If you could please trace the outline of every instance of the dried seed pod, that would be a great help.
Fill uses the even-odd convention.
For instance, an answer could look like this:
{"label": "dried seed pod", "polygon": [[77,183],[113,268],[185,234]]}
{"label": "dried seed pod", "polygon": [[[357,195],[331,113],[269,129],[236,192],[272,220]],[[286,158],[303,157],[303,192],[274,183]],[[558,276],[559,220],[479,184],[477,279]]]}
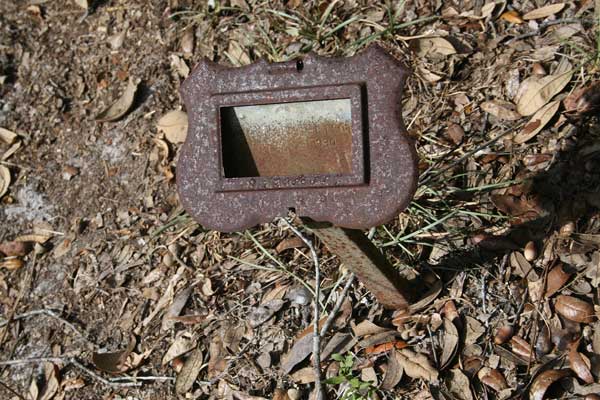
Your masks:
{"label": "dried seed pod", "polygon": [[574,345],[568,354],[568,358],[571,370],[583,381],[588,384],[594,383],[594,378],[591,373],[590,368],[590,363],[589,359],[582,354],[577,351],[577,347],[578,346]]}
{"label": "dried seed pod", "polygon": [[569,279],[572,274],[564,270],[564,265],[561,263],[559,263],[551,269],[547,276],[546,289],[545,297],[550,297],[560,289]]}
{"label": "dried seed pod", "polygon": [[553,383],[562,378],[570,374],[568,370],[547,370],[539,374],[534,380],[530,388],[530,400],[543,400],[545,394],[547,390]]}
{"label": "dried seed pod", "polygon": [[10,271],[16,270],[22,267],[23,267],[24,263],[21,259],[14,257],[8,257],[1,261],[0,262],[0,268],[5,268]]}
{"label": "dried seed pod", "polygon": [[478,376],[481,382],[496,391],[499,392],[509,387],[502,373],[495,369],[484,367],[479,371]]}
{"label": "dried seed pod", "polygon": [[531,262],[537,258],[537,250],[534,242],[533,241],[529,241],[525,246],[524,251],[524,256],[526,260]]}
{"label": "dried seed pod", "polygon": [[510,341],[511,343],[512,351],[516,354],[522,357],[527,361],[531,361],[535,359],[534,355],[532,352],[532,345],[522,338],[518,336],[513,336]]}
{"label": "dried seed pod", "polygon": [[563,316],[563,317],[572,321],[584,323],[589,323],[593,322],[595,316],[593,306],[589,303],[583,300],[570,296],[560,295],[557,299],[555,306],[556,311]]}
{"label": "dried seed pod", "polygon": [[546,70],[545,69],[541,63],[537,62],[532,65],[532,72],[534,75],[543,76],[547,74]]}
{"label": "dried seed pod", "polygon": [[514,329],[512,325],[505,325],[498,328],[494,337],[494,343],[498,345],[505,343],[511,338],[514,333]]}

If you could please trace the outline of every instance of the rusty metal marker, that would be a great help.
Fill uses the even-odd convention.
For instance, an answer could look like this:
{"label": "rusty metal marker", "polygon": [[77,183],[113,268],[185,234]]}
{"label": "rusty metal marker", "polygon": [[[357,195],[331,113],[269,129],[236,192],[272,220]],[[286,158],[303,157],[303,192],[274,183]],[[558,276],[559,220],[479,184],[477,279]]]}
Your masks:
{"label": "rusty metal marker", "polygon": [[[343,228],[362,229],[388,222],[406,207],[414,194],[417,178],[416,157],[413,145],[405,134],[401,116],[402,87],[408,73],[399,62],[378,46],[372,46],[352,58],[328,58],[309,55],[302,60],[270,64],[264,61],[240,68],[229,68],[207,61],[200,62],[180,89],[189,115],[189,131],[179,159],[177,177],[180,200],[190,215],[207,228],[228,232],[242,230],[286,215],[291,208],[299,215],[313,221],[324,221]],[[394,269],[384,260],[384,267],[373,261],[356,260],[360,267],[346,260],[353,269],[392,269],[377,277],[386,280],[385,290],[399,286],[387,278]],[[382,303],[396,308],[399,302],[383,302],[379,294],[382,285],[368,283],[372,275],[357,271],[357,275]],[[315,231],[333,252],[344,258],[330,241]]]}

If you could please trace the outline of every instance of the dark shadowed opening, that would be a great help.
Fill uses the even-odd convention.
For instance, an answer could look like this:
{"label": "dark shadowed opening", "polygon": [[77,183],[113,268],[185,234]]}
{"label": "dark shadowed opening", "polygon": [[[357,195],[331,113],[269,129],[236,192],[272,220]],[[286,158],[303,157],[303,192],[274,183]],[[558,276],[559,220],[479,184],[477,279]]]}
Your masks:
{"label": "dark shadowed opening", "polygon": [[220,109],[222,156],[223,170],[225,178],[249,177],[288,176],[335,174],[352,174],[352,124],[350,99],[336,99],[313,101],[244,106],[224,107]]}

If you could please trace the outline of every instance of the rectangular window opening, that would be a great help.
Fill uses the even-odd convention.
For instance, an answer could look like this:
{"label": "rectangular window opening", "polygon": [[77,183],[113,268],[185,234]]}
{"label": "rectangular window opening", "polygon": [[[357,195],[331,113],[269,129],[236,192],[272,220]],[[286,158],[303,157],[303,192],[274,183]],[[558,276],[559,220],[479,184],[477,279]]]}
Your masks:
{"label": "rectangular window opening", "polygon": [[220,107],[220,124],[223,170],[225,178],[318,175],[347,175],[352,173],[352,120],[350,99],[337,99],[257,105]]}

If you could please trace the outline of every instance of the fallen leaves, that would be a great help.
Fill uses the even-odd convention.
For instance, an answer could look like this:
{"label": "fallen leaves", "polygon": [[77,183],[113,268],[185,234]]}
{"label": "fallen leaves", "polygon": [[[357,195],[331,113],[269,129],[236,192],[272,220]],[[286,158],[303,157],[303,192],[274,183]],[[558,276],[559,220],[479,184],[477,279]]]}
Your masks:
{"label": "fallen leaves", "polygon": [[407,348],[396,351],[398,362],[401,364],[406,375],[414,379],[423,379],[431,383],[437,382],[438,378],[438,372],[432,365],[429,360],[424,354],[417,353]]}
{"label": "fallen leaves", "polygon": [[514,121],[519,119],[522,117],[515,109],[515,105],[509,102],[505,101],[497,100],[492,101],[486,101],[481,104],[481,109],[490,114],[502,120]]}
{"label": "fallen leaves", "polygon": [[533,10],[523,15],[522,19],[526,20],[541,19],[548,17],[557,13],[561,11],[565,7],[565,3],[555,3],[557,4],[546,5]]}
{"label": "fallen leaves", "polygon": [[427,56],[431,54],[435,54],[445,56],[456,54],[456,50],[452,44],[447,40],[441,37],[432,37],[428,38],[422,38],[417,41],[417,54],[421,57]]}
{"label": "fallen leaves", "polygon": [[519,88],[516,98],[517,110],[521,115],[526,116],[533,115],[551,100],[557,94],[561,92],[570,81],[573,75],[573,70],[570,69],[565,72],[560,73],[556,75],[549,75],[542,77],[532,76],[524,80]]}
{"label": "fallen leaves", "polygon": [[588,302],[572,296],[561,295],[558,296],[555,304],[555,308],[558,313],[569,320],[582,323],[592,323],[595,317],[593,305]]}
{"label": "fallen leaves", "polygon": [[126,88],[120,97],[108,107],[99,113],[95,118],[96,121],[101,122],[110,122],[118,120],[126,114],[133,104],[140,80],[130,77]]}
{"label": "fallen leaves", "polygon": [[248,321],[251,327],[255,328],[259,326],[264,323],[272,317],[281,309],[286,302],[285,300],[273,299],[257,307],[253,308],[250,312],[248,316]]}
{"label": "fallen leaves", "polygon": [[539,109],[531,119],[525,126],[514,138],[514,142],[518,144],[524,143],[531,139],[540,132],[555,115],[560,105],[560,101],[553,101]]}
{"label": "fallen leaves", "polygon": [[22,268],[24,265],[24,261],[16,257],[7,257],[0,261],[0,268],[4,268],[10,271],[13,271]]}
{"label": "fallen leaves", "polygon": [[188,118],[186,112],[179,110],[173,110],[162,116],[157,123],[157,129],[164,134],[166,139],[170,142],[176,144],[185,142],[187,136],[188,126]]}
{"label": "fallen leaves", "polygon": [[176,392],[180,394],[184,394],[191,390],[192,387],[198,376],[203,365],[203,353],[199,349],[195,349],[186,360],[176,379],[175,386]]}

